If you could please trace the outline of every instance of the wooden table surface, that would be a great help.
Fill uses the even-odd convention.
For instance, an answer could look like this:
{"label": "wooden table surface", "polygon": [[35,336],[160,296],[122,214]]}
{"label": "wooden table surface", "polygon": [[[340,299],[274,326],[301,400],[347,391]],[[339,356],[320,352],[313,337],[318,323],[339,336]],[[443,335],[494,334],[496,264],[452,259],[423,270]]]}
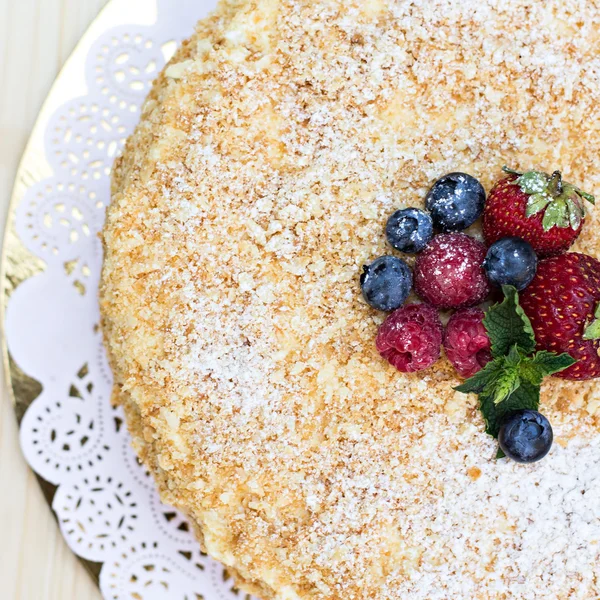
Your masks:
{"label": "wooden table surface", "polygon": [[[87,27],[107,0],[0,0],[0,225],[3,232],[8,201],[16,169],[30,131],[42,103],[60,68]],[[0,596],[3,600],[100,600],[100,595],[91,579],[63,542],[55,521],[37,486],[36,480],[26,465],[19,450],[16,424],[4,382],[2,384],[0,402]]]}

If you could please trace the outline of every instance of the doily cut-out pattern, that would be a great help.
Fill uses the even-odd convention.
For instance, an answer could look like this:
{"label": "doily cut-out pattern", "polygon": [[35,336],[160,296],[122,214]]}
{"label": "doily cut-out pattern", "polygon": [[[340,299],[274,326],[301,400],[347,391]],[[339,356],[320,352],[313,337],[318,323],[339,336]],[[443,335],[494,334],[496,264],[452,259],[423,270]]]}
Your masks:
{"label": "doily cut-out pattern", "polygon": [[21,427],[21,444],[28,462],[39,475],[58,487],[52,504],[64,537],[73,551],[87,560],[103,563],[100,579],[101,590],[106,600],[239,600],[245,596],[236,591],[225,569],[202,553],[185,518],[174,509],[161,504],[151,478],[132,450],[121,410],[110,406],[112,378],[101,340],[97,294],[103,252],[98,237],[110,197],[110,167],[137,123],[141,105],[154,80],[182,39],[192,33],[190,25],[206,15],[216,4],[216,0],[159,0],[157,24],[150,26],[125,25],[105,32],[90,48],[84,74],[89,92],[87,96],[73,99],[59,108],[49,121],[45,136],[46,156],[54,176],[31,186],[16,209],[16,230],[23,244],[47,265],[44,272],[24,282],[14,293],[7,309],[6,332],[10,353],[22,370],[42,384],[43,390],[24,417]]}

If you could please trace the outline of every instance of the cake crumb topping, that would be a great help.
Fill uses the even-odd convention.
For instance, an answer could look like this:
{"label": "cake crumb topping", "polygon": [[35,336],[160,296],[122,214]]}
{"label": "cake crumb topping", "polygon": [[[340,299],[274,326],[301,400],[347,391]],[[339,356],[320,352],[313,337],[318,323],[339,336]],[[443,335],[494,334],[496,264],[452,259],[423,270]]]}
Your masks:
{"label": "cake crumb topping", "polygon": [[[227,0],[203,22],[160,77],[144,107],[141,123],[116,166],[104,240],[106,253],[101,292],[103,326],[116,383],[115,398],[124,405],[137,450],[156,477],[163,497],[189,514],[205,550],[231,568],[243,588],[265,598],[310,599],[595,599],[600,597],[600,392],[595,382],[545,381],[541,401],[559,442],[543,462],[526,466],[495,461],[495,442],[486,436],[475,399],[452,391],[459,381],[445,360],[417,375],[401,374],[379,357],[373,341],[381,321],[356,292],[361,266],[387,251],[383,225],[395,208],[423,205],[426,192],[443,173],[459,171],[474,174],[488,190],[506,162],[522,170],[560,165],[566,178],[586,190],[600,190],[600,138],[595,134],[600,115],[600,15],[594,2],[583,0],[547,2],[480,0]],[[592,212],[575,249],[599,257],[598,216]]]}

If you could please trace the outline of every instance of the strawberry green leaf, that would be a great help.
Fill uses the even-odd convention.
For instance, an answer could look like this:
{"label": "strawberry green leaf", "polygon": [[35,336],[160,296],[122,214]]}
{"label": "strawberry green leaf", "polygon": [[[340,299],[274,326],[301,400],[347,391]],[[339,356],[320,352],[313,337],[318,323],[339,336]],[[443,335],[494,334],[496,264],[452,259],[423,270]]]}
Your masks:
{"label": "strawberry green leaf", "polygon": [[518,176],[513,182],[519,186],[523,193],[530,196],[527,203],[526,212],[527,217],[531,217],[544,211],[542,224],[544,231],[548,231],[554,227],[565,228],[570,227],[575,230],[579,228],[585,215],[583,199],[595,205],[595,197],[569,183],[564,182],[560,171],[554,171],[551,176],[543,172],[537,171],[529,171],[522,174],[504,166],[503,171]]}
{"label": "strawberry green leaf", "polygon": [[583,338],[585,340],[595,340],[600,339],[600,303],[598,303],[594,315],[595,319],[591,323],[587,325],[584,331]]}
{"label": "strawberry green leaf", "polygon": [[566,203],[569,222],[570,225],[573,230],[577,230],[580,226],[582,222],[585,213],[582,206],[577,203],[572,197],[567,197],[565,201]]}
{"label": "strawberry green leaf", "polygon": [[587,326],[585,330],[583,335],[583,339],[586,340],[591,341],[600,339],[600,320],[594,320],[591,324]]}
{"label": "strawberry green leaf", "polygon": [[543,219],[542,224],[544,231],[548,231],[554,227],[565,228],[570,226],[567,211],[567,205],[564,199],[558,198],[552,201],[546,208]]}
{"label": "strawberry green leaf", "polygon": [[575,186],[569,184],[569,188],[570,187],[581,197],[592,204],[595,205],[595,197],[592,195],[583,191],[579,188]]}
{"label": "strawberry green leaf", "polygon": [[529,171],[520,176],[517,181],[520,188],[524,193],[529,195],[542,193],[546,192],[549,180],[548,175],[545,173],[537,171]]}
{"label": "strawberry green leaf", "polygon": [[530,321],[520,305],[516,288],[512,286],[502,286],[505,297],[503,302],[492,307],[486,312],[483,322],[491,342],[492,354],[494,358],[506,356],[515,344],[525,355],[534,353],[536,343],[533,329]]}
{"label": "strawberry green leaf", "polygon": [[539,213],[540,212],[545,209],[552,200],[552,198],[546,193],[542,192],[540,193],[536,193],[531,195],[527,203],[526,212],[526,216],[529,217]]}

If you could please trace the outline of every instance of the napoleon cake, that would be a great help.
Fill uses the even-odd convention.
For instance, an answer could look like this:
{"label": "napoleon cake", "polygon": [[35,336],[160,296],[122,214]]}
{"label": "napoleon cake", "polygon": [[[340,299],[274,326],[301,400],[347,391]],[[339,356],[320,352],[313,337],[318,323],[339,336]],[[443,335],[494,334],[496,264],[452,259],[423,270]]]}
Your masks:
{"label": "napoleon cake", "polygon": [[182,47],[158,79],[143,108],[140,123],[114,168],[112,197],[103,234],[105,257],[101,287],[101,312],[106,345],[115,378],[114,401],[124,407],[136,451],[153,474],[164,500],[182,510],[193,524],[202,549],[227,566],[241,588],[266,600],[600,599],[600,355],[600,244],[591,193],[600,191],[600,6],[592,0],[527,1],[523,0],[224,0]]}

